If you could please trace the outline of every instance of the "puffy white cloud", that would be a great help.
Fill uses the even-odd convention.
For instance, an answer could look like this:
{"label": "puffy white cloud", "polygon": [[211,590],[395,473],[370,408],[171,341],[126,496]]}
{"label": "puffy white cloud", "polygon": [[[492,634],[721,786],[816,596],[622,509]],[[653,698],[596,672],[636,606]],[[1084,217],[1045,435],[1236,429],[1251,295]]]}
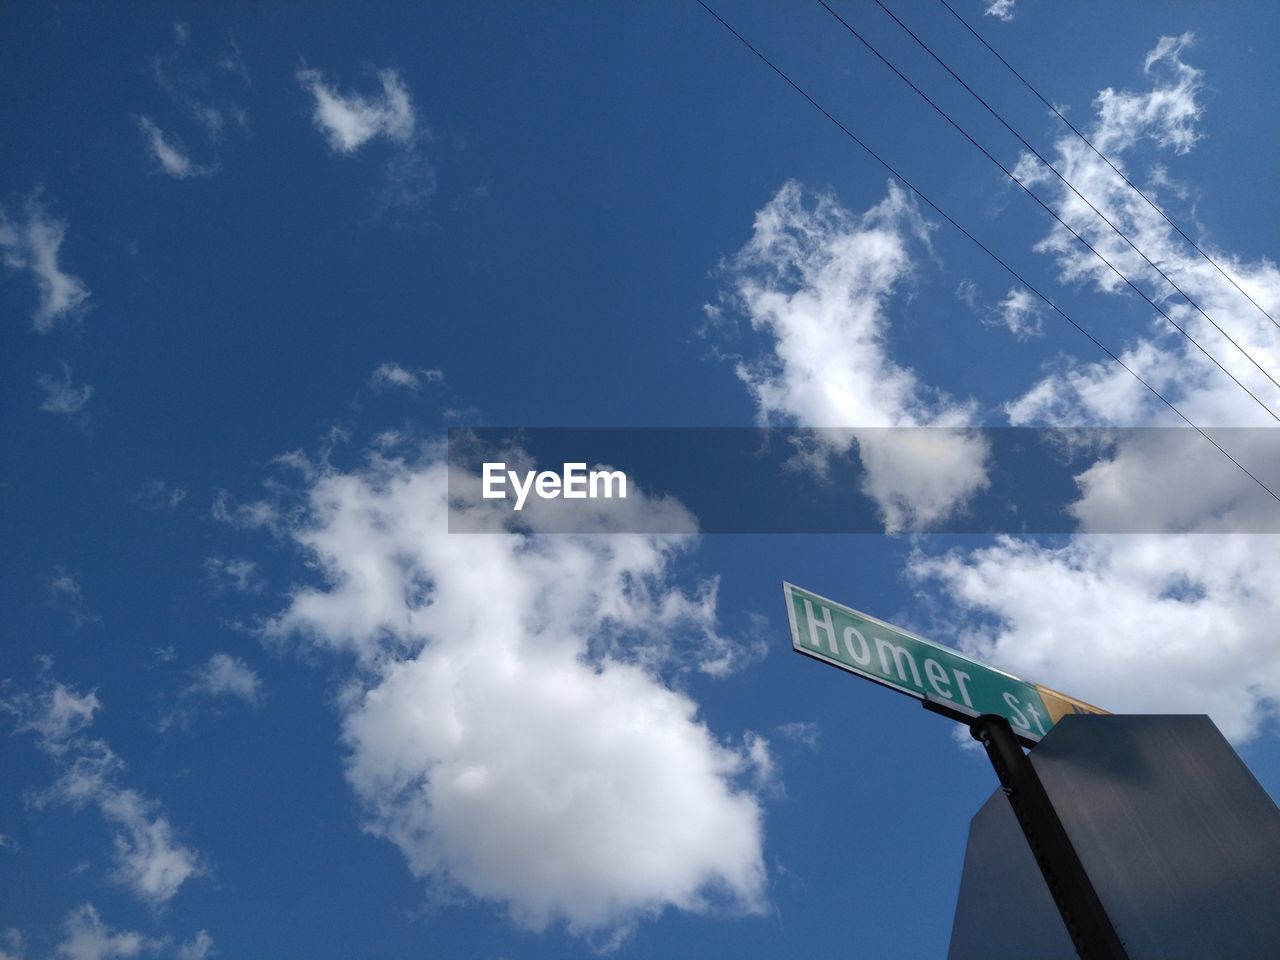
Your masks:
{"label": "puffy white cloud", "polygon": [[989,0],[984,10],[984,15],[989,16],[993,16],[1004,22],[1008,22],[1014,20],[1014,14],[1015,0]]}
{"label": "puffy white cloud", "polygon": [[369,98],[354,94],[344,96],[326,83],[318,70],[303,68],[296,73],[298,81],[314,98],[313,122],[326,137],[332,149],[342,153],[353,153],[373,137],[383,135],[402,144],[412,143],[415,125],[415,114],[408,90],[396,71],[388,69],[378,72],[382,88],[381,97]]}
{"label": "puffy white cloud", "polygon": [[940,587],[963,613],[977,615],[986,625],[959,628],[962,646],[983,661],[1083,698],[1114,712],[1208,713],[1228,738],[1238,743],[1254,736],[1280,700],[1280,660],[1276,655],[1276,624],[1280,622],[1280,599],[1271,585],[1280,582],[1280,539],[1274,536],[1197,534],[1181,536],[1080,536],[1059,547],[1003,538],[991,547],[935,557],[915,556],[909,571],[924,584]]}
{"label": "puffy white cloud", "polygon": [[114,831],[115,879],[142,900],[159,906],[171,899],[186,880],[203,872],[204,868],[195,852],[177,840],[173,828],[158,803],[119,783],[125,765],[104,741],[82,735],[102,705],[94,692],[80,694],[47,677],[41,692],[8,694],[0,704],[18,717],[18,730],[35,733],[39,746],[55,760],[59,769],[58,781],[35,797],[37,807],[63,803],[79,808],[92,804]]}
{"label": "puffy white cloud", "polygon": [[63,363],[61,378],[48,374],[37,374],[36,383],[46,395],[39,408],[43,412],[67,415],[76,414],[84,408],[93,394],[93,386],[86,384],[76,387],[71,380],[71,367]]}
{"label": "puffy white cloud", "polygon": [[[1170,529],[1258,530],[1257,509],[1273,509],[1274,501],[1201,438],[1145,433],[1129,437],[1080,478],[1083,496],[1075,511],[1086,524],[1111,514],[1166,512]],[[1257,361],[1268,370],[1280,369],[1280,330],[1175,233],[1174,229],[1078,139],[1059,140],[1055,165]],[[1201,427],[1255,426],[1268,429],[1219,434],[1223,446],[1276,489],[1274,420],[1186,340],[1156,316],[1147,331],[1123,349],[1123,360]],[[1147,93],[1102,92],[1091,136],[1123,163],[1123,153],[1145,138],[1182,153],[1198,140],[1200,72],[1180,60],[1192,37],[1163,37],[1146,58],[1145,68],[1156,77]],[[1128,373],[1109,361],[1070,364],[1048,375],[1007,407],[1012,422],[1128,426],[1183,423]],[[1168,288],[1152,268],[1063,185],[1040,174],[1067,220],[1128,276],[1152,292]],[[1272,410],[1280,411],[1280,390],[1186,303],[1173,298],[1163,307]],[[1055,258],[1065,281],[1091,280],[1102,294],[1126,293],[1113,273],[1055,229],[1037,247]],[[1201,244],[1270,313],[1280,308],[1280,270],[1269,260],[1250,262]],[[1175,491],[1167,481],[1172,474],[1186,481]],[[1159,184],[1148,184],[1145,191],[1159,200]]]}
{"label": "puffy white cloud", "polygon": [[216,172],[216,167],[196,164],[186,153],[180,143],[168,136],[161,130],[146,116],[139,116],[138,125],[146,140],[152,156],[164,173],[176,179],[183,179],[196,176],[207,176]]}
{"label": "puffy white cloud", "polygon": [[[1080,140],[1067,136],[1056,143],[1055,167],[1267,371],[1280,369],[1280,330],[1175,232],[1173,228]],[[1152,88],[1142,93],[1103,91],[1097,102],[1098,116],[1088,135],[1120,165],[1125,163],[1124,153],[1148,139],[1165,148],[1184,153],[1198,140],[1200,72],[1180,60],[1192,37],[1162,38],[1146,59],[1147,72],[1153,74]],[[1152,298],[1272,410],[1280,412],[1280,390],[1196,310],[1176,295],[1159,274],[1075,195],[1028,155],[1019,166],[1024,179],[1044,186],[1046,199],[1080,235]],[[1122,358],[1200,426],[1274,426],[1276,421],[1164,320],[1153,312],[1148,332],[1120,351]],[[1128,425],[1182,422],[1112,361],[1097,361],[1056,370],[1008,409],[1015,423],[1071,421]],[[1127,285],[1059,227],[1037,244],[1037,249],[1054,257],[1065,283],[1091,282],[1099,292],[1128,294]],[[1280,269],[1270,260],[1247,261],[1202,240],[1200,245],[1272,316],[1280,309]],[[1146,184],[1143,190],[1159,202],[1168,203],[1159,182]]]}
{"label": "puffy white cloud", "polygon": [[756,216],[752,239],[726,268],[727,299],[749,318],[752,328],[768,335],[772,346],[768,354],[738,363],[737,373],[756,401],[761,422],[844,428],[817,434],[809,462],[821,470],[827,456],[844,454],[857,445],[864,469],[862,489],[878,503],[888,532],[926,527],[951,515],[987,483],[984,465],[988,448],[983,438],[956,430],[904,431],[883,428],[914,427],[964,427],[974,419],[974,405],[956,402],[921,383],[913,371],[895,362],[887,350],[887,302],[913,274],[909,240],[927,242],[932,226],[922,218],[913,200],[891,181],[885,200],[856,217],[829,195],[819,195],[809,207],[798,184],[789,181]]}
{"label": "puffy white cloud", "polygon": [[[504,905],[515,922],[536,929],[561,922],[574,933],[617,942],[635,923],[666,908],[760,910],[764,900],[762,815],[758,799],[739,781],[760,770],[760,748],[738,751],[718,741],[698,716],[696,702],[662,682],[659,671],[722,662],[733,644],[716,633],[714,584],[690,595],[671,584],[669,568],[689,539],[655,535],[526,535],[503,532],[509,515],[490,501],[450,502],[444,452],[433,448],[416,464],[374,456],[367,468],[351,472],[323,471],[309,485],[306,515],[289,529],[326,581],[322,586],[299,587],[266,632],[274,638],[292,637],[353,656],[360,669],[342,698],[348,779],[368,810],[370,829],[396,843],[414,873]],[[450,508],[469,513],[485,534],[448,534]]]}
{"label": "puffy white cloud", "polygon": [[[1207,712],[1233,742],[1256,736],[1280,699],[1280,669],[1275,640],[1280,614],[1280,536],[1245,532],[1274,529],[1275,502],[1193,431],[1148,430],[1100,437],[1098,459],[1077,478],[1081,496],[1071,508],[1084,530],[1105,529],[1125,520],[1189,534],[1074,537],[1065,543],[1039,544],[1005,538],[987,548],[914,558],[909,570],[924,584],[940,587],[962,614],[958,631],[968,649],[981,658],[1116,711]],[[1280,358],[1280,333],[1082,143],[1066,137],[1058,143],[1055,165],[1217,320],[1273,370]],[[1280,488],[1280,433],[1240,390],[1159,321],[1124,351],[1124,359],[1203,427],[1265,424],[1257,430],[1212,430],[1218,440],[1275,489]],[[1196,143],[1200,73],[1179,59],[1191,37],[1163,38],[1145,60],[1154,85],[1147,93],[1102,92],[1092,138],[1116,159],[1145,139],[1182,153]],[[1013,422],[1123,426],[1177,422],[1128,373],[1106,362],[1089,362],[1055,371],[1008,407]],[[1159,278],[1066,188],[1040,175],[1071,223],[1122,270],[1158,291]],[[1037,248],[1055,257],[1066,281],[1091,280],[1104,296],[1124,292],[1104,268],[1055,229]],[[1280,307],[1280,273],[1270,261],[1250,262],[1202,244],[1268,310]],[[1223,341],[1184,304],[1169,303],[1167,309],[1278,410],[1280,395],[1243,361],[1232,360]]]}
{"label": "puffy white cloud", "polygon": [[0,206],[0,252],[7,267],[29,271],[37,289],[38,303],[32,318],[34,329],[39,333],[47,333],[59,324],[78,316],[91,294],[82,280],[64,271],[59,264],[59,253],[66,234],[66,222],[50,218],[38,200],[33,198],[26,203],[24,220],[12,221],[6,210]]}
{"label": "puffy white cloud", "polygon": [[[1133,530],[1206,533],[1211,532],[1280,533],[1280,506],[1270,494],[1194,431],[1155,429],[1123,434],[1108,443],[1104,433],[1098,459],[1075,478],[1081,497],[1067,508],[1077,518],[1082,533]],[[1258,479],[1273,491],[1280,491],[1280,431],[1256,428],[1243,430],[1214,430],[1211,435]]]}
{"label": "puffy white cloud", "polygon": [[92,904],[86,903],[70,912],[64,922],[64,938],[56,947],[56,956],[70,960],[108,960],[135,957],[146,951],[154,951],[159,944],[136,932],[120,932],[112,930],[103,923],[97,910]]}

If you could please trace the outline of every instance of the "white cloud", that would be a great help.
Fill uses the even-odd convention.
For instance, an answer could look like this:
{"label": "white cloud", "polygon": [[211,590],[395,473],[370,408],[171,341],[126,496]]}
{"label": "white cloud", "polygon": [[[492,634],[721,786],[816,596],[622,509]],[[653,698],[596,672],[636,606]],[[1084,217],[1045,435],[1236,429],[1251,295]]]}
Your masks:
{"label": "white cloud", "polygon": [[185,499],[188,491],[180,486],[172,486],[161,479],[149,479],[143,483],[139,491],[134,497],[135,501],[150,510],[167,513],[173,512]]}
{"label": "white cloud", "polygon": [[[1190,475],[1175,465],[1198,453],[1190,447],[1182,458],[1172,453],[1182,440],[1161,443],[1146,433],[1113,450],[1080,480],[1085,495],[1075,511],[1082,519],[1124,509],[1139,511],[1167,510],[1172,529],[1257,529],[1249,503],[1267,495],[1235,470],[1201,438],[1194,438],[1207,465]],[[1056,166],[1265,368],[1280,369],[1280,331],[1082,143],[1068,137],[1058,141]],[[1146,94],[1102,92],[1092,136],[1107,143],[1118,161],[1145,138],[1182,153],[1198,140],[1200,72],[1179,59],[1192,37],[1163,37],[1146,58],[1146,70],[1157,75]],[[1122,351],[1123,360],[1201,427],[1254,426],[1274,429],[1274,421],[1194,347],[1156,317],[1146,331]],[[1051,373],[1006,408],[1016,424],[1183,425],[1129,374],[1111,362],[1071,363]],[[1051,195],[1070,221],[1101,253],[1150,291],[1166,289],[1161,278],[1069,190],[1056,181],[1048,181]],[[1185,302],[1170,300],[1164,309],[1272,409],[1280,411],[1280,391]],[[1112,273],[1055,229],[1036,248],[1054,257],[1066,282],[1092,281],[1099,293],[1128,295]],[[1271,260],[1247,261],[1202,241],[1201,245],[1271,314],[1280,308],[1280,271]],[[1242,431],[1221,440],[1251,471],[1275,482],[1269,435],[1261,431]],[[1165,496],[1151,497],[1152,487],[1172,472],[1196,480]],[[1147,193],[1160,199],[1159,183],[1146,185]],[[1190,507],[1200,497],[1200,518]],[[1235,517],[1234,527],[1221,521]]]}
{"label": "white cloud", "polygon": [[192,680],[178,692],[172,707],[162,714],[157,723],[157,729],[163,733],[175,727],[187,729],[196,715],[212,700],[238,700],[252,707],[260,706],[265,696],[264,684],[254,670],[241,658],[224,653],[217,653],[191,672]]}
{"label": "white cloud", "polygon": [[93,393],[93,386],[86,384],[77,387],[71,381],[71,368],[63,362],[61,379],[51,374],[37,374],[36,382],[46,396],[39,406],[40,411],[57,414],[70,415],[80,412],[88,402]]}
{"label": "white cloud", "polygon": [[[1270,529],[1276,503],[1195,433],[1151,430],[1102,438],[1097,460],[1077,477],[1081,496],[1071,508],[1086,532],[1129,521],[1190,534],[1075,537],[1064,544],[1045,545],[1003,538],[989,548],[914,558],[910,571],[923,583],[940,586],[964,615],[976,615],[985,626],[960,630],[965,646],[981,658],[1116,711],[1205,712],[1236,743],[1257,735],[1280,698],[1280,663],[1275,656],[1280,607],[1273,584],[1280,582],[1280,536],[1223,532]],[[1066,137],[1057,144],[1056,167],[1266,366],[1275,369],[1280,358],[1280,333],[1083,144]],[[1123,351],[1125,361],[1203,427],[1262,425],[1251,431],[1215,431],[1219,441],[1275,489],[1280,486],[1280,433],[1243,393],[1158,320]],[[1197,142],[1201,76],[1179,59],[1191,37],[1162,38],[1144,64],[1155,79],[1148,93],[1102,92],[1091,138],[1116,160],[1148,138],[1158,147],[1183,153]],[[1120,426],[1179,423],[1127,373],[1109,362],[1073,363],[1045,377],[1008,408],[1012,422]],[[1150,289],[1161,290],[1159,277],[1068,190],[1037,173],[1050,185],[1051,201],[1098,250]],[[1092,281],[1102,295],[1127,294],[1105,268],[1056,229],[1037,248],[1055,257],[1066,282]],[[1165,308],[1273,407],[1280,410],[1280,394],[1241,358],[1232,359],[1219,337],[1184,304],[1171,303]],[[1248,261],[1201,243],[1272,314],[1280,305],[1280,273],[1271,261]],[[1146,188],[1159,199],[1160,182]]]}
{"label": "white cloud", "polygon": [[186,880],[205,872],[196,852],[178,841],[171,824],[157,803],[119,783],[125,765],[104,741],[82,735],[102,705],[94,692],[80,694],[47,677],[43,691],[36,694],[19,693],[7,696],[1,705],[18,717],[18,730],[34,732],[38,745],[56,761],[60,774],[55,784],[35,797],[36,805],[67,804],[79,809],[92,804],[113,829],[114,879],[144,901],[158,906],[170,900]]}
{"label": "white cloud", "polygon": [[[1075,138],[1065,137],[1056,144],[1055,166],[1265,369],[1280,369],[1280,330],[1178,236],[1175,231],[1086,146]],[[1151,90],[1141,93],[1102,91],[1091,139],[1123,165],[1124,153],[1150,138],[1160,147],[1184,153],[1198,140],[1200,73],[1179,59],[1192,37],[1162,38],[1146,59],[1146,68],[1154,76]],[[1154,314],[1146,334],[1118,353],[1199,426],[1274,426],[1275,421],[1163,319]],[[1122,369],[1107,360],[1057,370],[1008,408],[1013,422],[1095,422],[1123,425],[1181,422]],[[1069,189],[1024,162],[1026,174],[1047,184],[1047,201],[1109,261],[1157,300],[1172,292],[1164,280]],[[1280,391],[1195,310],[1177,297],[1165,301],[1162,308],[1271,409],[1280,411]],[[1064,283],[1091,282],[1100,293],[1128,295],[1128,289],[1107,267],[1059,228],[1050,232],[1036,248],[1054,257]],[[1280,269],[1270,260],[1247,261],[1202,240],[1200,244],[1271,315],[1280,310]],[[1158,182],[1143,189],[1158,202],[1166,202]]]}
{"label": "white cloud", "polygon": [[326,83],[318,71],[304,68],[296,73],[299,83],[315,98],[313,120],[318,129],[325,135],[332,149],[342,153],[353,153],[372,138],[382,135],[402,144],[412,143],[415,125],[415,115],[408,90],[396,71],[388,69],[379,72],[382,89],[381,97],[366,98],[356,94],[345,96]]}
{"label": "white cloud", "polygon": [[34,329],[41,334],[47,333],[59,324],[78,316],[83,310],[90,293],[82,280],[62,270],[59,264],[59,253],[66,234],[66,223],[49,217],[41,204],[34,198],[26,203],[25,218],[22,222],[11,221],[5,208],[0,207],[0,247],[6,267],[29,270],[37,290],[38,304],[32,318]]}
{"label": "white cloud", "polygon": [[909,240],[927,241],[932,227],[921,216],[913,200],[891,181],[885,201],[856,217],[829,195],[820,195],[808,208],[799,185],[790,181],[756,215],[753,237],[727,268],[728,299],[748,317],[753,329],[769,335],[770,353],[737,365],[737,373],[756,401],[761,422],[844,429],[818,434],[809,462],[821,470],[827,456],[842,455],[857,445],[864,469],[862,489],[878,503],[888,532],[924,528],[953,514],[987,482],[984,465],[988,447],[983,438],[952,430],[931,432],[884,429],[903,427],[962,427],[971,424],[975,406],[954,401],[921,383],[913,371],[898,364],[887,351],[888,300],[913,274]]}
{"label": "white cloud", "polygon": [[756,770],[749,756],[720,743],[698,717],[695,701],[663,684],[658,671],[723,660],[730,642],[716,633],[714,584],[691,595],[671,585],[669,568],[690,539],[659,535],[529,536],[502,533],[509,515],[480,500],[452,507],[481,515],[485,535],[447,534],[450,505],[442,449],[415,465],[374,456],[367,468],[349,474],[327,470],[309,486],[307,513],[289,531],[325,578],[323,587],[299,587],[266,632],[273,638],[295,637],[354,657],[360,669],[342,698],[348,779],[368,810],[370,828],[396,844],[414,873],[504,905],[515,922],[537,930],[562,921],[571,932],[617,942],[637,922],[666,908],[760,910],[764,900],[761,809],[756,798],[738,782]]}
{"label": "white cloud", "polygon": [[[1075,478],[1081,497],[1067,509],[1079,522],[1080,530],[1085,533],[1132,530],[1209,533],[1247,533],[1276,532],[1277,503],[1267,492],[1193,430],[1150,430],[1105,439],[1097,445],[1101,456]],[[1214,431],[1219,443],[1273,491],[1280,491],[1280,431],[1263,428],[1250,430]]]}
{"label": "white cloud", "polygon": [[206,960],[217,953],[212,936],[204,929],[197,932],[193,939],[182,944],[177,951],[177,960]]}
{"label": "white cloud", "polygon": [[1188,152],[1202,136],[1196,125],[1202,111],[1197,99],[1202,86],[1202,72],[1182,61],[1180,54],[1194,43],[1194,35],[1188,32],[1178,37],[1163,36],[1145,58],[1144,71],[1150,75],[1163,76],[1148,93],[1117,92],[1108,87],[1100,92],[1095,102],[1099,116],[1092,140],[1101,152],[1108,154],[1125,150],[1143,136],[1151,137],[1162,147],[1171,147],[1179,154]]}
{"label": "white cloud", "polygon": [[10,694],[6,689],[7,696],[0,703],[0,707],[15,715],[18,721],[15,732],[33,732],[41,748],[52,755],[60,755],[66,751],[74,736],[93,722],[95,712],[102,707],[95,690],[80,695],[58,682],[47,685],[38,695],[23,693]]}
{"label": "white cloud", "polygon": [[240,699],[250,704],[259,703],[263,695],[262,682],[258,676],[241,658],[218,652],[196,671],[195,679],[189,690],[193,694],[209,696],[227,696]]}
{"label": "white cloud", "polygon": [[379,365],[370,376],[370,385],[377,389],[389,387],[397,387],[416,392],[423,382],[430,383],[442,382],[444,376],[443,371],[436,369],[411,370],[393,362],[387,362]]}
{"label": "white cloud", "polygon": [[59,567],[49,585],[50,601],[54,606],[67,611],[72,620],[74,628],[78,630],[86,624],[100,621],[99,616],[88,609],[85,603],[81,586],[76,578]]}
{"label": "white cloud", "polygon": [[790,721],[780,725],[776,728],[779,735],[786,739],[798,744],[814,749],[818,748],[821,737],[821,731],[817,724],[805,721]]}
{"label": "white cloud", "polygon": [[23,960],[25,954],[23,940],[21,932],[15,928],[7,928],[0,932],[0,960]]}
{"label": "white cloud", "polygon": [[281,519],[278,509],[275,505],[265,500],[240,503],[226,490],[219,490],[211,506],[211,516],[216,520],[240,529],[266,528],[273,531],[277,529]]}
{"label": "white cloud", "polygon": [[1026,289],[1019,287],[1010,287],[1004,298],[994,305],[984,304],[974,281],[964,280],[957,285],[955,296],[975,313],[984,325],[1005,327],[1021,341],[1042,335],[1042,313],[1039,301]]}
{"label": "white cloud", "polygon": [[197,164],[190,159],[179,142],[166,135],[147,116],[139,116],[138,121],[139,130],[144,134],[153,158],[164,173],[176,179],[210,175],[217,171],[215,167]]}
{"label": "white cloud", "polygon": [[136,932],[115,932],[103,923],[97,910],[90,904],[86,903],[70,912],[64,922],[64,938],[56,947],[56,956],[70,960],[108,960],[135,957],[146,951],[154,951],[159,944]]}
{"label": "white cloud", "polygon": [[1010,288],[1003,300],[998,303],[997,321],[1004,326],[1020,340],[1042,335],[1041,317],[1038,302],[1025,288]]}
{"label": "white cloud", "polygon": [[989,16],[993,16],[1004,22],[1008,22],[1014,20],[1014,12],[1015,0],[989,0],[984,10],[984,15]]}
{"label": "white cloud", "polygon": [[1280,622],[1280,600],[1271,586],[1280,581],[1280,539],[1274,536],[1197,534],[1184,536],[1081,536],[1060,547],[1003,538],[989,548],[934,557],[917,556],[910,566],[911,574],[925,584],[939,586],[962,611],[995,621],[993,626],[961,629],[962,646],[980,659],[1117,712],[1208,713],[1228,738],[1238,743],[1255,735],[1280,698],[1280,661],[1276,656],[1275,625]]}
{"label": "white cloud", "polygon": [[743,748],[755,790],[765,794],[781,794],[782,788],[778,765],[767,738],[753,731],[748,731],[744,737]]}
{"label": "white cloud", "polygon": [[215,591],[220,592],[229,587],[239,593],[259,593],[265,588],[265,583],[257,574],[257,563],[246,558],[233,558],[211,557],[206,560],[205,565],[206,574],[212,583]]}

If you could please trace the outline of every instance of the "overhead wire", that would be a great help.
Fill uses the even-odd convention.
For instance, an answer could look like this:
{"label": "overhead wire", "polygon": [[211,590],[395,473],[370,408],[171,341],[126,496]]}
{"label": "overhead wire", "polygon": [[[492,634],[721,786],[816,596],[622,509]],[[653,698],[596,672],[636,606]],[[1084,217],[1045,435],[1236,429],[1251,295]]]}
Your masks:
{"label": "overhead wire", "polygon": [[[1279,389],[1280,382],[1228,333],[1185,291],[1154,262],[1102,211],[1076,188],[1052,163],[961,77],[926,43],[889,8],[880,0],[873,0],[883,11],[941,66],[1032,154],[1122,239],[1180,295]],[[843,19],[823,0],[818,0],[824,7],[844,23]]]}
{"label": "overhead wire", "polygon": [[[1160,315],[1274,419],[1280,423],[1280,416],[1204,347],[1196,338],[1174,319],[1044,201],[889,60],[824,0],[816,0],[822,6],[879,59],[1014,183],[1048,213],[1080,243],[1144,300]],[[1237,344],[1237,348],[1279,388],[1279,384]]]}
{"label": "overhead wire", "polygon": [[1192,247],[1273,324],[1280,328],[1280,323],[1264,308],[1158,205],[1142,190],[1113,162],[1051,102],[979,33],[945,0],[938,1],[1042,103],[1103,161]]}
{"label": "overhead wire", "polygon": [[878,153],[859,137],[713,9],[705,0],[694,0],[753,54],[890,174],[902,183],[976,246],[989,256],[1010,275],[1082,334],[1100,350],[1132,376],[1167,407],[1273,499],[1280,503],[1280,496],[1195,423],[1172,402],[1084,327],[1062,310],[1054,301],[1025,279],[1004,260],[919,189]]}

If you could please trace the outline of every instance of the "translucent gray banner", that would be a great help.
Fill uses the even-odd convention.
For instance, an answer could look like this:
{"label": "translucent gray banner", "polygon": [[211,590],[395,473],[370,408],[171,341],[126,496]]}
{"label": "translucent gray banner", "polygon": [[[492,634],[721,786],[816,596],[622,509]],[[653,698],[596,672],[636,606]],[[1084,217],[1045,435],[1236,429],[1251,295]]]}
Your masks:
{"label": "translucent gray banner", "polygon": [[1098,429],[1094,428],[451,428],[449,440],[450,533],[540,532],[547,533],[998,533],[1280,533],[1280,429],[1231,427],[1206,432],[1240,464],[1234,464],[1197,431],[1177,428]]}

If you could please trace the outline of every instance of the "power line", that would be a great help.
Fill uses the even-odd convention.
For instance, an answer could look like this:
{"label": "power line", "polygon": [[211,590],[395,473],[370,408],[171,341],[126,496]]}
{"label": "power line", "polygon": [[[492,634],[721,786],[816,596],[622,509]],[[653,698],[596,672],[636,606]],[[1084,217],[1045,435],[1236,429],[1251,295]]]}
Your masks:
{"label": "power line", "polygon": [[1078,129],[1017,70],[997,51],[945,0],[938,0],[948,11],[1029,90],[1132,189],[1233,286],[1270,321],[1280,329],[1280,323],[1265,309],[1232,277],[1145,193],[1134,183]]}
{"label": "power line", "polygon": [[1159,391],[1037,288],[1027,281],[992,250],[959,223],[892,166],[734,28],[703,0],[694,0],[749,50],[881,166],[909,189],[1012,276],[1093,343],[1099,349],[1136,379],[1149,391],[1275,500],[1280,504],[1280,496],[1244,466],[1207,433],[1193,422]]}
{"label": "power line", "polygon": [[[1276,421],[1280,423],[1280,417],[1260,398],[1232,373],[1139,287],[1117,268],[1109,260],[1026,185],[889,60],[824,0],[816,0],[857,39],[1009,178],[1128,286],[1137,293],[1158,313],[1245,392]],[[1237,348],[1275,384],[1280,386],[1252,357],[1236,344]],[[1206,314],[1206,319],[1217,328],[1216,324]]]}
{"label": "power line", "polygon": [[[1024,145],[1046,167],[1122,239],[1178,293],[1241,353],[1253,363],[1276,387],[1280,388],[1280,382],[1207,314],[1205,310],[1153,261],[1114,223],[1072,184],[1063,174],[1014,128],[980,95],[967,83],[927,44],[886,6],[881,0],[875,0],[876,4],[940,65],[998,121]],[[827,9],[831,10],[823,0],[819,0]]]}

